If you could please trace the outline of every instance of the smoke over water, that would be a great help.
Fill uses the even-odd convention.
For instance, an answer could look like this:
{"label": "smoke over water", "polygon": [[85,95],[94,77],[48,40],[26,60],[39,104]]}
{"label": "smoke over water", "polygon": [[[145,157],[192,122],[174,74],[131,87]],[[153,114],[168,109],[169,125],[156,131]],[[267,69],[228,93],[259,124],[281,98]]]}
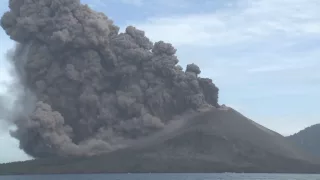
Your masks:
{"label": "smoke over water", "polygon": [[18,129],[11,134],[20,141],[20,148],[33,157],[92,155],[112,151],[125,146],[124,142],[146,136],[164,128],[174,116],[181,114],[187,111],[209,106],[218,107],[218,89],[210,79],[198,77],[201,71],[197,65],[193,64],[187,65],[185,72],[178,64],[178,60],[175,55],[176,50],[171,44],[161,41],[153,43],[145,36],[144,32],[131,26],[127,27],[124,33],[119,33],[119,28],[104,14],[93,11],[86,5],[82,5],[79,0],[9,0],[10,11],[5,13],[1,19],[1,25],[10,38],[19,43],[10,57],[20,80],[18,88],[20,92],[15,105],[15,116],[11,118]]}

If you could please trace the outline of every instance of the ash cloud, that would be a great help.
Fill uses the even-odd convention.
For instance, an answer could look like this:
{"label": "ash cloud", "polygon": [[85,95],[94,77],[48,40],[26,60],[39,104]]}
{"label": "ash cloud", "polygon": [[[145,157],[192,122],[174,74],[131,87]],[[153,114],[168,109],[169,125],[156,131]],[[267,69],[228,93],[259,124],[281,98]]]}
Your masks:
{"label": "ash cloud", "polygon": [[10,38],[18,43],[11,58],[17,72],[23,92],[15,109],[18,115],[12,120],[18,129],[11,134],[20,141],[20,148],[30,155],[36,158],[52,156],[78,156],[98,154],[115,150],[124,146],[123,142],[149,135],[164,128],[174,116],[206,106],[218,107],[218,88],[213,84],[211,79],[198,77],[202,70],[195,64],[189,64],[184,72],[175,54],[177,50],[169,43],[161,41],[153,43],[146,37],[144,32],[132,26],[128,26],[124,33],[119,33],[119,28],[104,14],[92,10],[86,5],[82,5],[79,0],[9,0],[10,10],[1,17],[1,25]]}

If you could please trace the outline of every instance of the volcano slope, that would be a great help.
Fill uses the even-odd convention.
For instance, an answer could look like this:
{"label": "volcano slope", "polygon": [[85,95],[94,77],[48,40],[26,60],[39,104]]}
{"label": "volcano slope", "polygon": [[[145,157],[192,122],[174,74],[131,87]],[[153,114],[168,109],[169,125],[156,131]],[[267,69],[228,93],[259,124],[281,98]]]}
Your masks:
{"label": "volcano slope", "polygon": [[188,116],[190,118],[173,120],[164,130],[147,137],[132,142],[132,146],[102,155],[78,158],[54,158],[40,159],[23,162],[19,162],[0,165],[0,174],[59,173],[97,173],[114,172],[118,173],[137,172],[225,172],[241,172],[304,173],[315,173],[320,172],[320,166],[303,152],[296,148],[282,136],[277,133],[265,128],[245,117],[233,109],[212,109]]}

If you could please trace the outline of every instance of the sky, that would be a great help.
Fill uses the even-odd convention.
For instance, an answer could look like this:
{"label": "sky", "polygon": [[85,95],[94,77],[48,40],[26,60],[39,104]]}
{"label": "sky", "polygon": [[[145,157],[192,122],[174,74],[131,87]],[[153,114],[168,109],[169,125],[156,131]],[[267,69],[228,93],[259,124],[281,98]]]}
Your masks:
{"label": "sky", "polygon": [[[319,44],[320,36],[320,0],[314,0],[179,0],[81,0],[95,10],[103,12],[112,19],[123,31],[126,26],[131,25],[145,31],[147,36],[154,42],[162,40],[173,44],[177,50],[177,55],[183,67],[193,62],[200,66],[202,72],[200,76],[212,78],[214,82],[220,89],[219,100],[221,104],[225,104],[234,108],[255,121],[283,135],[290,135],[306,127],[320,122],[320,113],[317,108],[320,100],[320,48]],[[8,135],[8,126],[0,121],[0,163],[5,162],[28,159],[26,155],[19,150],[17,141]],[[8,74],[10,67],[5,58],[5,53],[14,44],[1,29],[0,34],[0,82],[10,83],[12,79]],[[7,10],[8,3],[4,0],[0,0],[0,15]],[[0,86],[0,95],[6,91]]]}

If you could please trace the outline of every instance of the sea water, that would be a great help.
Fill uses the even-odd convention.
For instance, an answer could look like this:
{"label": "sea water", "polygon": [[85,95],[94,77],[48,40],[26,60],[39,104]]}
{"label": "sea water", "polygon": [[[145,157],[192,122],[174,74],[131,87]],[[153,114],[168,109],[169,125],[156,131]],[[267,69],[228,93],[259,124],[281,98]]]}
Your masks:
{"label": "sea water", "polygon": [[0,180],[320,180],[320,175],[298,174],[244,174],[246,173],[240,174],[233,173],[213,174],[156,174],[150,173],[152,174],[85,174],[63,175],[32,175],[10,176],[0,176]]}

